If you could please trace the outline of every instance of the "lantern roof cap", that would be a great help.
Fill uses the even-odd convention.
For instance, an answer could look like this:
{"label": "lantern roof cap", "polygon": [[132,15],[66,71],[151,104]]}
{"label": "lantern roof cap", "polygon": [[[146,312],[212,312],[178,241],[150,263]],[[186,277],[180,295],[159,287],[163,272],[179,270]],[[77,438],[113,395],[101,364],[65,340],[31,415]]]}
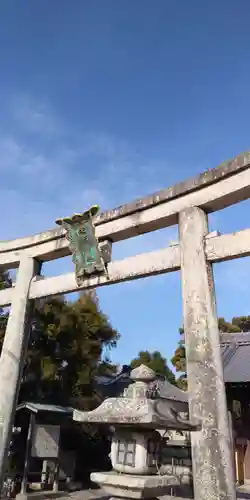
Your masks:
{"label": "lantern roof cap", "polygon": [[156,380],[156,374],[152,369],[147,366],[143,364],[141,364],[141,365],[133,369],[130,374],[130,378],[135,381],[135,382],[140,381],[147,383],[151,382],[155,380]]}
{"label": "lantern roof cap", "polygon": [[183,415],[178,405],[178,402],[160,397],[158,386],[154,387],[154,382],[156,378],[155,372],[146,366],[142,365],[131,371],[131,377],[134,381],[129,387],[124,389],[123,395],[119,397],[108,398],[102,402],[100,406],[93,410],[88,412],[83,412],[78,410],[74,410],[73,419],[78,422],[107,424],[115,426],[125,426],[142,427],[150,429],[165,429],[167,428],[179,430],[195,430],[198,424],[191,424]]}

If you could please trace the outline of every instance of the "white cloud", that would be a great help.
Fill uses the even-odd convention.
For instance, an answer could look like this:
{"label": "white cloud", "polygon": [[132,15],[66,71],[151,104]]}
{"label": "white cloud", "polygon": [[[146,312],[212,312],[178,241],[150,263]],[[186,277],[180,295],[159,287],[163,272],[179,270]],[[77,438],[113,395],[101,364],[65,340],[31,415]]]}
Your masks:
{"label": "white cloud", "polygon": [[[97,203],[104,209],[111,208],[159,189],[163,176],[167,183],[166,166],[153,164],[144,160],[127,142],[110,136],[102,132],[81,131],[75,132],[46,105],[26,97],[19,96],[11,100],[9,114],[9,128],[0,137],[0,164],[1,184],[0,209],[5,215],[5,223],[1,228],[1,239],[10,239],[51,228],[56,218],[84,210],[89,205]],[[177,238],[177,229],[173,227],[128,240],[114,245],[114,258],[122,258],[139,253],[155,250],[167,246],[169,241]],[[235,263],[230,262],[222,266],[221,270],[217,271],[217,289],[220,296],[224,295],[229,286],[243,293],[250,290],[245,276],[249,269],[249,262]],[[210,214],[210,230],[219,229],[222,214]]]}
{"label": "white cloud", "polygon": [[25,129],[32,133],[40,133],[46,136],[59,136],[64,133],[64,128],[61,127],[61,122],[48,104],[47,102],[40,100],[42,99],[37,100],[26,94],[18,94],[13,96],[12,96],[9,107],[12,117],[21,127],[25,127]]}
{"label": "white cloud", "polygon": [[[1,187],[0,208],[2,212],[7,212],[7,220],[1,236],[2,239],[9,239],[44,230],[54,226],[54,220],[59,217],[84,210],[89,204],[98,203],[104,210],[146,194],[156,189],[151,163],[146,164],[137,152],[133,150],[127,142],[101,132],[79,131],[71,130],[67,123],[58,117],[49,106],[26,96],[19,96],[11,98],[9,109],[8,128],[0,137],[0,161]],[[161,246],[166,244],[166,237],[153,234],[123,243],[132,255],[149,248],[155,249],[156,241]]]}

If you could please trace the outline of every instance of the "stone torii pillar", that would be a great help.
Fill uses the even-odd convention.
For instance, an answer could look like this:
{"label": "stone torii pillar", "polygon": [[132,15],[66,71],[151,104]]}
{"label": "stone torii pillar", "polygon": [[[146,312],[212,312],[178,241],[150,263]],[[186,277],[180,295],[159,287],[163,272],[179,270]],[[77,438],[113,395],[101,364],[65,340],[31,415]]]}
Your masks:
{"label": "stone torii pillar", "polygon": [[24,364],[25,354],[28,344],[30,331],[29,316],[30,307],[32,303],[29,299],[29,291],[32,278],[39,273],[41,265],[36,260],[29,256],[23,256],[20,262],[10,313],[4,339],[2,351],[0,359],[0,453],[0,492],[3,484],[6,463],[8,458],[8,450],[19,391]]}
{"label": "stone torii pillar", "polygon": [[183,304],[185,340],[190,412],[190,421],[197,419],[202,422],[202,430],[191,434],[194,488],[195,500],[235,500],[236,496],[229,426],[222,364],[220,352],[220,345],[212,267],[206,258],[205,251],[204,238],[208,232],[207,215],[200,209],[195,207],[183,210],[179,215],[179,227],[181,262],[181,269]]}

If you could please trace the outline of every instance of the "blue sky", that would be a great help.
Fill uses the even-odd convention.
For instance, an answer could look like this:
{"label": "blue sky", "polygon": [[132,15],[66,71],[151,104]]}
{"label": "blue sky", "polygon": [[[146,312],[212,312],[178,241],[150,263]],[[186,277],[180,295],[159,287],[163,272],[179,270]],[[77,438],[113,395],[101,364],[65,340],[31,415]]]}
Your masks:
{"label": "blue sky", "polygon": [[[1,65],[0,120],[0,200],[2,216],[1,239],[10,239],[53,227],[56,218],[84,210],[90,203],[99,203],[102,209],[110,208],[172,184],[210,168],[250,148],[249,120],[250,112],[250,33],[249,28],[250,0],[209,0],[119,0],[7,0],[0,5],[0,61]],[[169,360],[178,340],[178,327],[182,325],[181,291],[179,273],[102,288],[99,293],[101,306],[121,334],[119,345],[112,355],[114,362],[127,363],[142,349],[160,350]],[[249,258],[215,266],[218,313],[229,319],[234,315],[249,314]],[[164,247],[176,236],[176,227],[114,245],[114,259]],[[210,216],[211,229],[229,232],[250,226],[249,201]],[[43,266],[46,275],[68,272],[73,268],[69,257]]]}

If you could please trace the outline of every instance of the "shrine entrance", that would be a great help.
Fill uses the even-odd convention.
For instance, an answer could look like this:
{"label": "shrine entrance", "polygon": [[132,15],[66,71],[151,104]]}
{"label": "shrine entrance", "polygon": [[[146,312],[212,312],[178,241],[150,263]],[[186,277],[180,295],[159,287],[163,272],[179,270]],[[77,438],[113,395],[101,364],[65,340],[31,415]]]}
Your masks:
{"label": "shrine entrance", "polygon": [[[207,214],[239,202],[250,197],[250,153],[245,153],[197,177],[131,203],[97,215],[98,207],[93,207],[82,214],[58,220],[59,228],[28,237],[0,242],[0,265],[2,269],[19,268],[15,287],[0,291],[0,304],[11,308],[0,360],[0,475],[2,479],[6,459],[24,360],[23,354],[29,338],[29,311],[34,299],[67,293],[149,276],[181,270],[183,308],[188,380],[190,421],[201,423],[202,429],[192,433],[192,457],[195,500],[219,499],[232,500],[236,498],[229,427],[224,384],[212,267],[213,263],[250,255],[250,229],[231,234],[209,233]],[[179,242],[164,249],[135,256],[119,261],[112,261],[112,245],[119,241],[175,224],[179,225]],[[42,263],[72,254],[76,272],[44,279],[40,276]]]}

